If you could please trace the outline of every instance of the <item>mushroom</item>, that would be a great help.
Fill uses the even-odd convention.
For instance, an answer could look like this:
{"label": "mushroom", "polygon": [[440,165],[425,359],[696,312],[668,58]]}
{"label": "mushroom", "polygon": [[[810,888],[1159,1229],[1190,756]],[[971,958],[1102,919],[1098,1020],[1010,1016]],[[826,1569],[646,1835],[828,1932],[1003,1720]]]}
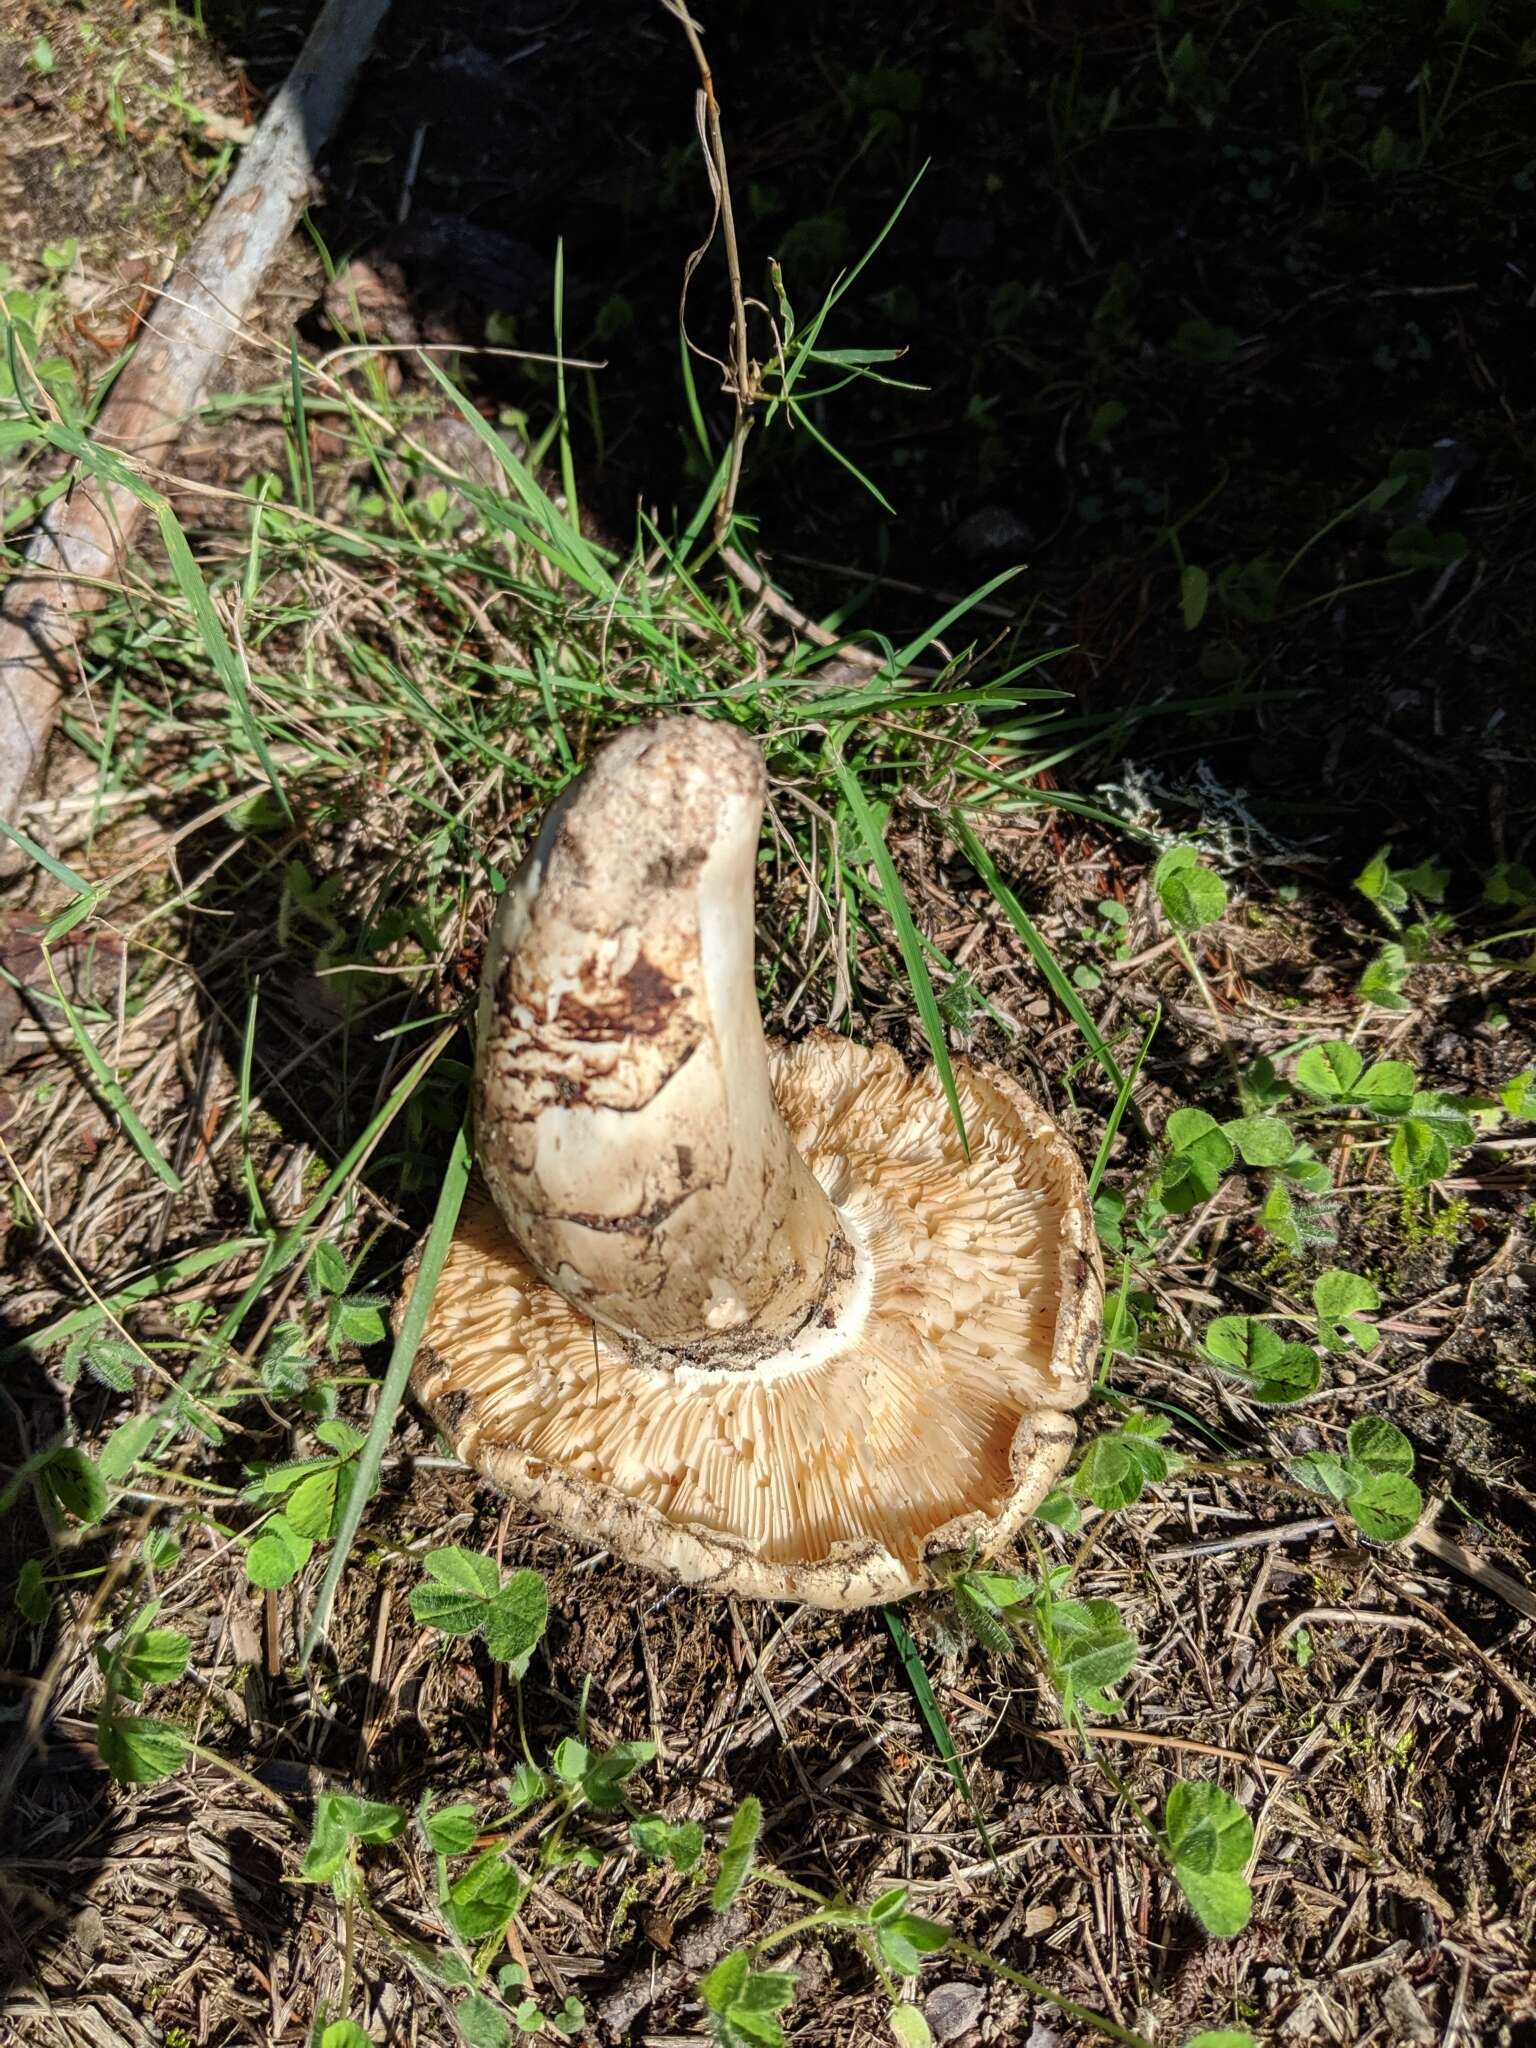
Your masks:
{"label": "mushroom", "polygon": [[944,1556],[993,1551],[1035,1510],[1070,1454],[1097,1347],[1103,1285],[1083,1171],[1062,1133],[1004,1072],[976,1062],[953,1062],[970,1156],[932,1066],[912,1074],[889,1046],[863,1047],[827,1032],[769,1047],[753,990],[753,882],[767,778],[757,746],[729,724],[681,716],[630,727],[606,743],[553,806],[495,917],[481,979],[474,1103],[478,1159],[490,1196],[471,1195],[439,1279],[413,1377],[418,1394],[462,1460],[572,1532],[671,1578],[752,1596],[843,1608],[900,1598],[934,1582]]}

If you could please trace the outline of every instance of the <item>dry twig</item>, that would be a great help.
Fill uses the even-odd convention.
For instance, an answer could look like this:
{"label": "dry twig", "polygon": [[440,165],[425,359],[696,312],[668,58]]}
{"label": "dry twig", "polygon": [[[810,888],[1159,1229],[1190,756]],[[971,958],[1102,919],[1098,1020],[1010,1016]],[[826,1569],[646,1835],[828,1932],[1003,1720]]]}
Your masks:
{"label": "dry twig", "polygon": [[[266,273],[312,193],[316,157],[336,127],[389,0],[328,0],[291,73],[269,107],[237,170],[160,297],[131,360],[118,378],[96,424],[94,439],[104,448],[146,464],[163,464],[255,305]],[[83,618],[103,603],[120,574],[144,506],[124,485],[84,475],[43,516],[27,550],[28,571],[0,593],[0,817],[10,819],[41,767],[61,697],[73,676],[70,656]]]}

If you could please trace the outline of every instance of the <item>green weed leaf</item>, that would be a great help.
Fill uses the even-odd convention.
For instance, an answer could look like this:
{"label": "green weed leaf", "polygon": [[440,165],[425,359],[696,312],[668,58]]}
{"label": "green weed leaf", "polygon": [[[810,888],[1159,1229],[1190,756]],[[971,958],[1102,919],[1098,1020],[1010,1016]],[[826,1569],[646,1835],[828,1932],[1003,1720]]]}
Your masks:
{"label": "green weed leaf", "polygon": [[484,1628],[488,1610],[500,1591],[499,1575],[494,1560],[455,1546],[431,1551],[423,1557],[424,1577],[412,1591],[409,1602],[414,1620],[449,1635],[470,1635]]}
{"label": "green weed leaf", "polygon": [[53,1598],[47,1584],[42,1563],[36,1558],[25,1560],[19,1572],[14,1594],[15,1605],[26,1620],[35,1626],[45,1625],[52,1612]]}
{"label": "green weed leaf", "polygon": [[877,1923],[874,1930],[877,1946],[886,1965],[898,1975],[907,1976],[917,1972],[925,1955],[936,1953],[947,1945],[950,1937],[947,1929],[936,1923],[913,1914],[902,1913]]}
{"label": "green weed leaf", "polygon": [[1111,1250],[1123,1250],[1122,1228],[1128,1205],[1126,1197],[1117,1190],[1101,1188],[1094,1199],[1093,1210],[1096,1229],[1102,1243]]}
{"label": "green weed leaf", "polygon": [[300,1877],[307,1882],[331,1882],[342,1868],[353,1840],[377,1845],[394,1840],[407,1824],[407,1814],[402,1807],[335,1792],[321,1794],[316,1802],[311,1835],[301,1866]]}
{"label": "green weed leaf", "polygon": [[596,1811],[611,1811],[624,1804],[620,1787],[637,1770],[654,1759],[657,1745],[653,1742],[635,1740],[620,1743],[593,1760],[581,1777],[582,1794]]}
{"label": "green weed leaf", "polygon": [[107,1509],[108,1500],[106,1488],[98,1469],[84,1451],[75,1446],[59,1444],[55,1446],[36,1467],[36,1477],[46,1498],[55,1509],[77,1520],[84,1526],[91,1526],[100,1521]]}
{"label": "green weed leaf", "polygon": [[1120,1354],[1133,1354],[1139,1347],[1141,1334],[1139,1320],[1132,1305],[1132,1292],[1127,1286],[1114,1291],[1105,1303],[1101,1339],[1105,1358]]}
{"label": "green weed leaf", "polygon": [[751,1870],[762,1825],[762,1806],[756,1797],[745,1798],[733,1817],[721,1858],[719,1871],[711,1895],[711,1909],[717,1913],[725,1912],[738,1896]]}
{"label": "green weed leaf", "polygon": [[1408,907],[1408,894],[1401,881],[1392,873],[1388,858],[1392,849],[1389,844],[1372,857],[1354,880],[1353,886],[1373,904],[1390,912],[1402,911]]}
{"label": "green weed leaf", "polygon": [[1210,1114],[1193,1108],[1174,1110],[1164,1126],[1164,1139],[1170,1149],[1155,1181],[1155,1196],[1171,1214],[1184,1214],[1215,1193],[1222,1174],[1231,1166],[1236,1155],[1232,1142]]}
{"label": "green weed leaf", "polygon": [[1472,1145],[1476,1139],[1476,1133],[1464,1100],[1433,1091],[1420,1091],[1413,1094],[1407,1106],[1407,1112],[1414,1121],[1425,1124],[1439,1133],[1449,1146],[1464,1147]]}
{"label": "green weed leaf", "polygon": [[1282,1405],[1296,1402],[1315,1392],[1321,1381],[1321,1367],[1315,1353],[1307,1345],[1284,1342],[1269,1325],[1251,1317],[1224,1317],[1215,1319],[1202,1334],[1202,1347],[1210,1358],[1249,1383],[1250,1398],[1264,1405]]}
{"label": "green weed leaf", "polygon": [[1408,977],[1409,963],[1404,947],[1394,942],[1384,945],[1362,974],[1358,987],[1361,996],[1378,1007],[1386,1010],[1401,1011],[1411,1007],[1402,993]]}
{"label": "green weed leaf", "polygon": [[1076,1533],[1082,1526],[1081,1510],[1065,1488],[1058,1487],[1049,1492],[1035,1512],[1035,1519],[1069,1534]]}
{"label": "green weed leaf", "polygon": [[1291,1461],[1288,1469],[1297,1482],[1340,1502],[1347,1502],[1358,1485],[1358,1477],[1348,1460],[1330,1452],[1312,1451],[1301,1454]]}
{"label": "green weed leaf", "polygon": [[515,1914],[527,1888],[518,1871],[499,1848],[489,1848],[449,1889],[444,1910],[453,1929],[471,1945],[503,1932]]}
{"label": "green weed leaf", "polygon": [[498,2006],[485,1993],[473,1992],[459,2003],[455,2015],[457,2026],[467,2048],[508,2048],[512,2038],[510,2027]]}
{"label": "green weed leaf", "polygon": [[1170,1789],[1164,1813],[1165,1838],[1177,1881],[1206,1932],[1225,1938],[1240,1932],[1252,1914],[1251,1892],[1243,1874],[1254,1845],[1253,1823],[1236,1800],[1213,1783],[1180,1781]]}
{"label": "green weed leaf", "polygon": [[736,1951],[717,1964],[700,1983],[699,1991],[710,2017],[712,2030],[721,2048],[782,2048],[783,2031],[775,2015],[794,2000],[794,1979],[788,1972],[753,1970],[746,1952]]}
{"label": "green weed leaf", "polygon": [[306,1391],[313,1368],[313,1362],[307,1347],[302,1326],[294,1322],[284,1322],[277,1325],[263,1350],[258,1366],[258,1374],[264,1390],[275,1399],[280,1400],[296,1397]]}
{"label": "green weed leaf", "polygon": [[1288,1085],[1278,1076],[1273,1063],[1267,1056],[1260,1056],[1244,1069],[1239,1079],[1239,1095],[1246,1115],[1257,1115],[1285,1100],[1290,1092]]}
{"label": "green weed leaf", "polygon": [[491,1657],[507,1665],[513,1678],[524,1677],[533,1653],[545,1634],[548,1618],[548,1593],[545,1579],[535,1570],[525,1569],[514,1572],[490,1603],[483,1630]]}
{"label": "green weed leaf", "polygon": [[892,2007],[888,2015],[891,2032],[898,2048],[933,2048],[933,2035],[924,2014],[914,2005],[903,2003]]}
{"label": "green weed leaf", "polygon": [[573,1736],[562,1739],[552,1754],[551,1765],[556,1777],[568,1786],[578,1786],[591,1765],[591,1754],[586,1744]]}
{"label": "green weed leaf", "polygon": [[1249,1167],[1267,1168],[1280,1166],[1292,1156],[1296,1141],[1289,1125],[1282,1119],[1265,1115],[1254,1115],[1226,1122],[1221,1128]]}
{"label": "green weed leaf", "polygon": [[1001,1657],[1011,1654],[1016,1647],[1014,1635],[995,1602],[977,1585],[974,1575],[964,1574],[954,1581],[951,1588],[959,1618],[966,1629],[982,1647]]}
{"label": "green weed leaf", "polygon": [[518,1766],[509,1783],[508,1792],[509,1802],[515,1814],[549,1794],[549,1786],[545,1774],[533,1765],[525,1762]]}
{"label": "green weed leaf", "polygon": [[[345,1292],[350,1276],[349,1263],[341,1250],[328,1240],[320,1239],[312,1248],[309,1265],[309,1273],[317,1288],[327,1294],[340,1295]],[[290,887],[294,870],[290,870]]]}
{"label": "green weed leaf", "polygon": [[1349,1513],[1364,1535],[1375,1541],[1390,1543],[1400,1541],[1411,1533],[1423,1511],[1422,1497],[1416,1483],[1403,1472],[1369,1472],[1360,1481],[1347,1501]]}
{"label": "green weed leaf", "polygon": [[1111,1600],[1098,1599],[1086,1601],[1053,1601],[1042,1619],[1042,1635],[1053,1682],[1061,1697],[1064,1714],[1070,1718],[1080,1706],[1105,1715],[1119,1710],[1108,1690],[1132,1671],[1140,1646]]}
{"label": "green weed leaf", "polygon": [[1102,1510],[1113,1511],[1130,1505],[1140,1498],[1147,1487],[1163,1482],[1170,1473],[1170,1457],[1159,1441],[1169,1427],[1167,1418],[1138,1414],[1128,1417],[1120,1429],[1103,1433],[1091,1441],[1072,1479],[1072,1490]]}
{"label": "green weed leaf", "polygon": [[361,2025],[349,2019],[342,2019],[331,2022],[324,2027],[319,2038],[319,2048],[374,2048],[373,2039]]}
{"label": "green weed leaf", "polygon": [[125,1633],[114,1651],[104,1656],[103,1666],[111,1686],[132,1702],[141,1699],[145,1686],[173,1683],[181,1678],[188,1662],[190,1647],[187,1637],[179,1631],[146,1628]]}
{"label": "green weed leaf", "polygon": [[1307,1048],[1296,1061],[1295,1077],[1298,1085],[1308,1093],[1330,1102],[1345,1102],[1351,1099],[1355,1085],[1364,1070],[1364,1060],[1355,1047],[1346,1041],[1333,1041]]}
{"label": "green weed leaf", "polygon": [[1377,1115],[1386,1118],[1395,1118],[1407,1113],[1413,1100],[1415,1089],[1415,1075],[1411,1066],[1401,1060],[1383,1060],[1372,1063],[1359,1078],[1354,1098]]}
{"label": "green weed leaf", "polygon": [[1422,524],[1410,524],[1395,529],[1387,538],[1386,551],[1388,561],[1395,570],[1443,569],[1463,559],[1467,553],[1469,544],[1465,535],[1451,530],[1437,536]]}
{"label": "green weed leaf", "polygon": [[697,1866],[703,1851],[704,1837],[701,1825],[695,1822],[673,1824],[658,1816],[648,1816],[631,1822],[630,1835],[636,1847],[651,1860],[668,1863],[681,1874],[687,1874]]}
{"label": "green weed leaf", "polygon": [[1171,848],[1161,856],[1153,871],[1153,885],[1165,914],[1173,925],[1181,931],[1195,931],[1220,919],[1227,907],[1227,891],[1219,876],[1200,866],[1196,848],[1181,843]]}
{"label": "green weed leaf", "polygon": [[114,1429],[103,1447],[98,1459],[98,1470],[103,1481],[110,1487],[120,1486],[153,1442],[161,1427],[160,1418],[153,1413],[130,1416]]}
{"label": "green weed leaf", "polygon": [[246,1570],[250,1583],[263,1589],[280,1587],[290,1582],[309,1560],[314,1548],[312,1540],[294,1530],[284,1514],[278,1513],[270,1517],[246,1551]]}
{"label": "green weed leaf", "polygon": [[1414,1469],[1415,1456],[1411,1441],[1398,1427],[1385,1417],[1367,1416],[1352,1422],[1346,1435],[1350,1460],[1367,1472],[1409,1473]]}
{"label": "green weed leaf", "polygon": [[1443,1177],[1449,1171],[1450,1153],[1446,1138],[1434,1124],[1418,1116],[1409,1116],[1399,1123],[1393,1135],[1388,1156],[1395,1178],[1405,1187],[1425,1186]]}
{"label": "green weed leaf", "polygon": [[287,1524],[297,1536],[311,1541],[329,1539],[338,1499],[339,1467],[334,1463],[328,1463],[305,1477],[290,1492],[283,1512]]}
{"label": "green weed leaf", "polygon": [[1320,1341],[1329,1352],[1344,1352],[1352,1346],[1363,1351],[1372,1350],[1379,1340],[1375,1326],[1363,1319],[1361,1311],[1373,1311],[1381,1305],[1379,1291],[1369,1278],[1344,1269],[1329,1268],[1314,1280],[1312,1291]]}
{"label": "green weed leaf", "polygon": [[420,1826],[429,1844],[436,1854],[454,1856],[468,1853],[480,1832],[475,1806],[465,1801],[432,1811],[424,1809],[418,1816]]}
{"label": "green weed leaf", "polygon": [[97,1746],[104,1766],[120,1784],[151,1785],[176,1772],[188,1752],[188,1738],[181,1728],[168,1722],[146,1716],[128,1715],[107,1709],[97,1717]]}
{"label": "green weed leaf", "polygon": [[714,2013],[724,2013],[734,2006],[751,1973],[750,1960],[745,1951],[737,1950],[729,1954],[713,1967],[699,1985],[700,1994],[708,2010]]}

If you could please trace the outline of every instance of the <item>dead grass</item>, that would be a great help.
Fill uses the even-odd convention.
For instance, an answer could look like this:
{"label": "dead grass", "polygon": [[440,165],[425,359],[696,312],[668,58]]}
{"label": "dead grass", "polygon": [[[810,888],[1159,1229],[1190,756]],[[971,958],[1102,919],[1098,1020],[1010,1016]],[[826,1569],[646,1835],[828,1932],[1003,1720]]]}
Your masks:
{"label": "dead grass", "polygon": [[[118,1313],[148,1359],[131,1395],[61,1378],[58,1344],[10,1354],[1,1406],[18,1461],[67,1424],[95,1449],[125,1412],[191,1376],[220,1424],[138,1471],[97,1528],[45,1530],[24,1500],[0,1522],[6,1571],[55,1547],[63,1582],[47,1625],[0,1617],[7,1748],[1,2039],[60,2048],[227,2048],[306,2041],[317,2011],[338,2007],[348,1935],[329,1892],[293,1884],[318,1790],[496,1806],[519,1753],[515,1697],[482,1652],[417,1627],[407,1604],[422,1549],[452,1541],[546,1574],[553,1623],[523,1692],[529,1745],[541,1757],[585,1715],[594,1741],[655,1740],[646,1800],[716,1838],[744,1796],[764,1803],[764,1857],[790,1878],[855,1898],[907,1883],[916,1909],[1073,1999],[1163,2043],[1229,2023],[1290,2043],[1512,2043],[1536,2038],[1532,1305],[1531,1153],[1475,1151],[1431,1197],[1405,1204],[1375,1156],[1338,1158],[1340,1258],[1382,1285],[1380,1348],[1345,1360],[1299,1414],[1256,1411],[1200,1361],[1194,1337],[1210,1316],[1302,1303],[1308,1274],[1259,1235],[1257,1189],[1231,1178],[1159,1259],[1143,1348],[1113,1366],[1122,1397],[1171,1410],[1186,1455],[1330,1445],[1358,1414],[1388,1415],[1415,1440],[1433,1507],[1425,1541],[1386,1549],[1251,1471],[1199,1470],[1095,1527],[1079,1590],[1117,1601],[1143,1643],[1122,1716],[1099,1736],[1136,1799],[1155,1811],[1176,1775],[1218,1778],[1256,1819],[1255,1919],[1234,1942],[1208,1941],[1031,1669],[980,1652],[938,1597],[908,1615],[983,1816],[992,1852],[940,1762],[878,1618],[736,1606],[662,1587],[511,1513],[404,1414],[321,1660],[300,1677],[296,1652],[325,1557],[275,1594],[248,1585],[233,1493],[253,1462],[289,1455],[315,1418],[252,1379],[272,1325],[297,1320],[319,1356],[327,1305],[291,1271],[216,1352],[206,1340],[257,1270],[262,1223],[292,1221],[461,1000],[492,866],[506,867],[567,761],[631,709],[723,692],[773,740],[780,815],[761,938],[774,1021],[796,1032],[833,1017],[923,1053],[891,928],[830,844],[827,798],[796,715],[762,686],[795,658],[793,628],[748,597],[710,619],[652,559],[620,580],[635,611],[594,603],[493,517],[499,473],[423,374],[382,357],[311,392],[341,409],[310,422],[321,527],[269,524],[255,576],[243,482],[286,465],[294,440],[270,353],[240,408],[211,417],[172,494],[251,669],[253,705],[295,816],[285,821],[160,563],[147,557],[103,622],[68,735],[77,763],[22,824],[106,898],[48,951],[65,993],[184,1192],[168,1191],[86,1070],[38,941],[71,893],[35,864],[12,873],[0,913],[7,1338],[18,1340],[152,1268],[169,1283]],[[1201,945],[1208,1005],[1165,942],[1135,835],[1040,803],[980,822],[993,856],[1066,963],[1103,896],[1127,905],[1128,944],[1090,1000],[1101,1029],[1134,1045],[1154,1010],[1165,1019],[1137,1091],[1147,1122],[1225,1089],[1228,1054],[1247,1059],[1358,1023],[1354,982],[1375,940],[1316,853],[1239,842],[1227,866],[1241,904]],[[943,824],[988,728],[934,713],[911,741],[893,708],[874,741],[895,852],[957,1047],[1008,1063],[1093,1153],[1111,1097]],[[758,1889],[719,1927],[688,1883],[643,1863],[600,1825],[603,1865],[538,1887],[511,1950],[547,2003],[580,1996],[596,2039],[663,2045],[699,2038],[698,1975],[783,1913]],[[462,1035],[312,1223],[387,1292],[423,1219],[462,1092]],[[189,1676],[151,1704],[193,1728],[206,1757],[148,1788],[110,1784],[96,1748],[97,1640],[135,1583],[192,1642]],[[380,2042],[458,2043],[452,1997],[403,1955],[438,1930],[431,1860],[412,1831],[366,1857],[373,1913],[354,1928],[352,2008]],[[1361,1044],[1414,1060],[1426,1085],[1484,1090],[1533,1060],[1529,991],[1452,962],[1416,981],[1411,1011],[1365,1018]],[[916,1993],[939,2042],[1047,2047],[1090,2037],[1023,1991],[938,1957]],[[807,2048],[883,2042],[887,1998],[851,1949],[810,1943],[784,1956],[800,1980],[790,2038]],[[104,178],[80,137],[100,69],[53,10],[32,8],[24,29],[57,37],[66,156]],[[365,1415],[377,1353],[323,1363],[345,1415]],[[1111,1182],[1134,1187],[1150,1156],[1128,1120],[1111,1159]],[[73,232],[66,179],[18,235]],[[190,80],[207,105],[236,105],[231,78],[211,64]],[[144,1534],[177,1527],[176,1559],[143,1567]],[[169,234],[196,202],[186,184],[167,194]],[[442,490],[462,524],[421,508]],[[685,652],[662,658],[648,620]]]}

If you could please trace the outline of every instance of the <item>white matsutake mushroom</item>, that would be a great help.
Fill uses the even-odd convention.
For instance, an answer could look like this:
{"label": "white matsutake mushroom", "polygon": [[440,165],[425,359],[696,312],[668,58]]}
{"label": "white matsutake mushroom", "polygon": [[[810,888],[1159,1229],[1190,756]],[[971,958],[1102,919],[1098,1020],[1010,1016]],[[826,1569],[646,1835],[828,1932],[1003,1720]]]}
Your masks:
{"label": "white matsutake mushroom", "polygon": [[1098,1341],[1103,1286],[1084,1178],[1077,1157],[1049,1117],[997,1068],[955,1060],[969,1158],[933,1068],[911,1073],[889,1047],[865,1048],[822,1031],[793,1046],[766,1043],[753,987],[753,881],[767,780],[758,748],[729,724],[682,716],[625,729],[554,804],[499,910],[483,964],[475,1087],[476,1152],[490,1195],[471,1197],[439,1280],[415,1371],[416,1389],[461,1459],[571,1531],[678,1580],[835,1608],[896,1599],[931,1583],[941,1557],[994,1550],[1034,1511],[1069,1456]]}

